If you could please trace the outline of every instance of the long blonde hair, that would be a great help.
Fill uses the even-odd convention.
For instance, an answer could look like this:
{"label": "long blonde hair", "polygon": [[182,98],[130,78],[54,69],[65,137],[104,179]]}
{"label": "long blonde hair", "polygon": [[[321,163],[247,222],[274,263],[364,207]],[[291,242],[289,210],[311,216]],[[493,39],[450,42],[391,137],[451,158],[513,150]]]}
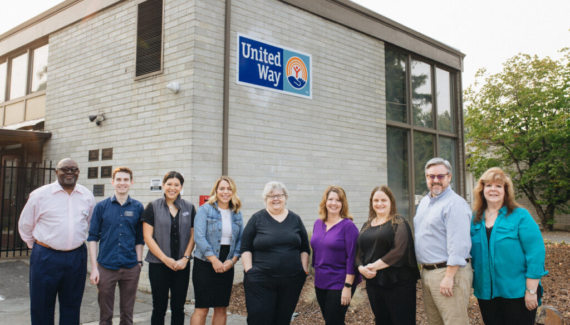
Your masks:
{"label": "long blonde hair", "polygon": [[400,222],[398,218],[396,218],[399,214],[397,209],[395,197],[392,192],[390,188],[386,185],[381,185],[383,186],[378,186],[373,189],[370,196],[369,205],[369,212],[368,219],[361,231],[361,233],[370,227],[371,223],[375,219],[377,215],[374,209],[373,204],[373,198],[376,192],[380,191],[387,195],[390,201],[390,205],[391,205],[389,214],[388,218],[392,225],[396,224]]}
{"label": "long blonde hair", "polygon": [[349,218],[347,219],[353,220],[353,216],[350,214],[349,210],[348,203],[345,191],[339,186],[334,185],[330,185],[325,191],[323,195],[322,199],[319,205],[319,218],[324,222],[326,221],[328,216],[327,213],[326,204],[329,195],[332,191],[338,195],[341,202],[342,206],[340,213],[340,217],[343,219]]}
{"label": "long blonde hair", "polygon": [[485,185],[491,183],[497,182],[498,183],[502,183],[505,192],[503,206],[507,207],[508,215],[513,212],[514,209],[520,206],[516,201],[513,184],[509,176],[501,169],[497,167],[494,167],[487,170],[479,179],[476,186],[473,191],[474,201],[473,208],[475,213],[474,224],[481,222],[484,212],[487,208],[487,202],[484,196]]}
{"label": "long blonde hair", "polygon": [[241,201],[237,195],[237,188],[233,179],[228,176],[222,176],[217,179],[210,193],[210,197],[207,203],[213,205],[218,201],[217,194],[217,190],[221,181],[227,181],[232,189],[232,197],[230,201],[230,208],[233,212],[238,213],[241,207]]}

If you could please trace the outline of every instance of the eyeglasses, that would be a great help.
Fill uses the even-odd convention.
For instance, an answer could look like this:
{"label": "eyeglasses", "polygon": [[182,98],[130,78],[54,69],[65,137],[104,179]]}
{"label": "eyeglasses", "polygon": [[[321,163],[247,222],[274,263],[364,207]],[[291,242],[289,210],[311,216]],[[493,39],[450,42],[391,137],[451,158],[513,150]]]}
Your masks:
{"label": "eyeglasses", "polygon": [[268,195],[267,198],[270,199],[282,199],[284,196],[284,194],[277,194],[275,195]]}
{"label": "eyeglasses", "polygon": [[426,178],[428,178],[433,181],[437,176],[437,179],[441,181],[448,175],[450,174],[448,173],[446,174],[442,174],[436,175],[430,174],[426,174]]}
{"label": "eyeglasses", "polygon": [[58,168],[58,170],[64,173],[76,173],[80,170],[76,167],[60,167],[62,168]]}

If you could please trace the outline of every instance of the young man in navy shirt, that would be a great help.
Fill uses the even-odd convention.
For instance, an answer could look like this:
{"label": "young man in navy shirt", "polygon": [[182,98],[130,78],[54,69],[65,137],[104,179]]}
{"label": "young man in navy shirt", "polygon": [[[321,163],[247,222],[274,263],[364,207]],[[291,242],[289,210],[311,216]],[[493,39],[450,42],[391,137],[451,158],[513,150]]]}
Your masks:
{"label": "young man in navy shirt", "polygon": [[[140,272],[143,264],[142,257],[144,243],[141,218],[144,208],[141,202],[133,199],[128,195],[130,188],[134,183],[131,169],[125,167],[117,167],[112,174],[112,184],[116,190],[114,195],[96,204],[91,221],[88,239],[92,271],[90,278],[91,283],[98,286],[98,300],[100,308],[100,324],[107,324],[112,325],[113,311],[116,284],[119,283],[120,297],[120,325],[133,325],[133,312]],[[99,252],[97,255],[97,244],[99,240]]]}

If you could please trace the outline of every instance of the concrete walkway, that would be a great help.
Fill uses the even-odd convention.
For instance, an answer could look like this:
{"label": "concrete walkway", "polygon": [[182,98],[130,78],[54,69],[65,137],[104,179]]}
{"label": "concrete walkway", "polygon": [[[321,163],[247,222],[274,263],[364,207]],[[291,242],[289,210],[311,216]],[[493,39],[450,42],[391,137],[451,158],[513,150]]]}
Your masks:
{"label": "concrete walkway", "polygon": [[[2,258],[0,261],[0,325],[22,325],[31,323],[30,316],[29,285],[29,259],[8,259]],[[99,324],[99,307],[97,301],[97,288],[87,279],[81,309],[81,324],[86,325],[95,325]],[[150,321],[152,309],[152,298],[150,294],[138,292],[135,305],[134,318],[134,323],[141,325],[150,325]],[[239,325],[246,324],[246,318],[238,315],[228,315],[228,325]],[[116,293],[113,324],[119,324],[119,297],[117,288]],[[184,324],[189,324],[191,316],[194,310],[194,306],[188,303],[185,307],[186,319]],[[59,322],[58,307],[56,304],[56,309],[55,324]],[[170,314],[168,313],[166,319],[166,324],[170,324]],[[211,312],[206,323],[211,324]]]}
{"label": "concrete walkway", "polygon": [[566,231],[554,231],[548,232],[542,231],[542,235],[545,240],[557,243],[560,243],[564,241],[566,244],[570,244],[570,232]]}

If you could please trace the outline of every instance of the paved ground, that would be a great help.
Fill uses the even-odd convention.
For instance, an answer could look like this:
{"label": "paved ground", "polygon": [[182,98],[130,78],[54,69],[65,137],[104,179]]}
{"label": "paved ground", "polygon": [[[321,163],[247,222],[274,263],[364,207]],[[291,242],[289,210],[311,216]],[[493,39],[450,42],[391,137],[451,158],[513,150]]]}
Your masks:
{"label": "paved ground", "polygon": [[[0,325],[21,325],[30,324],[29,289],[29,259],[8,259],[2,258],[0,261]],[[86,287],[84,296],[82,301],[81,318],[82,325],[94,325],[98,324],[99,316],[99,308],[97,302],[97,289],[86,278]],[[144,325],[150,325],[150,320],[152,308],[152,299],[149,294],[138,292],[135,307],[134,320],[135,324]],[[563,241],[570,244],[570,232],[557,231],[551,232],[542,232],[543,236],[546,240],[559,243]],[[239,325],[246,324],[245,317],[237,315],[228,315],[228,325]],[[115,301],[115,313],[114,324],[119,324],[118,289]],[[188,304],[185,309],[186,315],[186,319],[185,324],[189,324],[189,318],[193,311],[193,305]],[[167,315],[166,324],[170,324],[169,314]],[[57,306],[56,307],[56,325],[58,317]],[[209,316],[207,324],[211,324],[211,320]]]}
{"label": "paved ground", "polygon": [[[21,325],[30,324],[29,285],[29,260],[25,259],[20,260],[14,259],[0,259],[0,325]],[[97,301],[97,291],[96,286],[91,285],[87,277],[85,291],[82,302],[81,313],[81,324],[86,325],[95,325],[99,324],[99,309]],[[150,294],[138,292],[135,305],[134,318],[134,323],[141,325],[150,325],[150,320],[152,308],[152,298]],[[228,325],[239,325],[246,324],[245,317],[237,315],[228,315]],[[189,324],[194,308],[192,304],[187,304],[185,309],[186,317],[185,324]],[[119,324],[118,290],[117,289],[115,301],[115,317],[112,324]],[[166,325],[170,324],[170,316],[168,313],[166,319]],[[56,325],[58,322],[58,306],[56,306]],[[207,324],[211,324],[211,314],[208,319]]]}
{"label": "paved ground", "polygon": [[566,231],[552,231],[550,232],[542,232],[543,238],[548,241],[559,243],[563,242],[563,240],[566,244],[570,244],[570,232]]}

